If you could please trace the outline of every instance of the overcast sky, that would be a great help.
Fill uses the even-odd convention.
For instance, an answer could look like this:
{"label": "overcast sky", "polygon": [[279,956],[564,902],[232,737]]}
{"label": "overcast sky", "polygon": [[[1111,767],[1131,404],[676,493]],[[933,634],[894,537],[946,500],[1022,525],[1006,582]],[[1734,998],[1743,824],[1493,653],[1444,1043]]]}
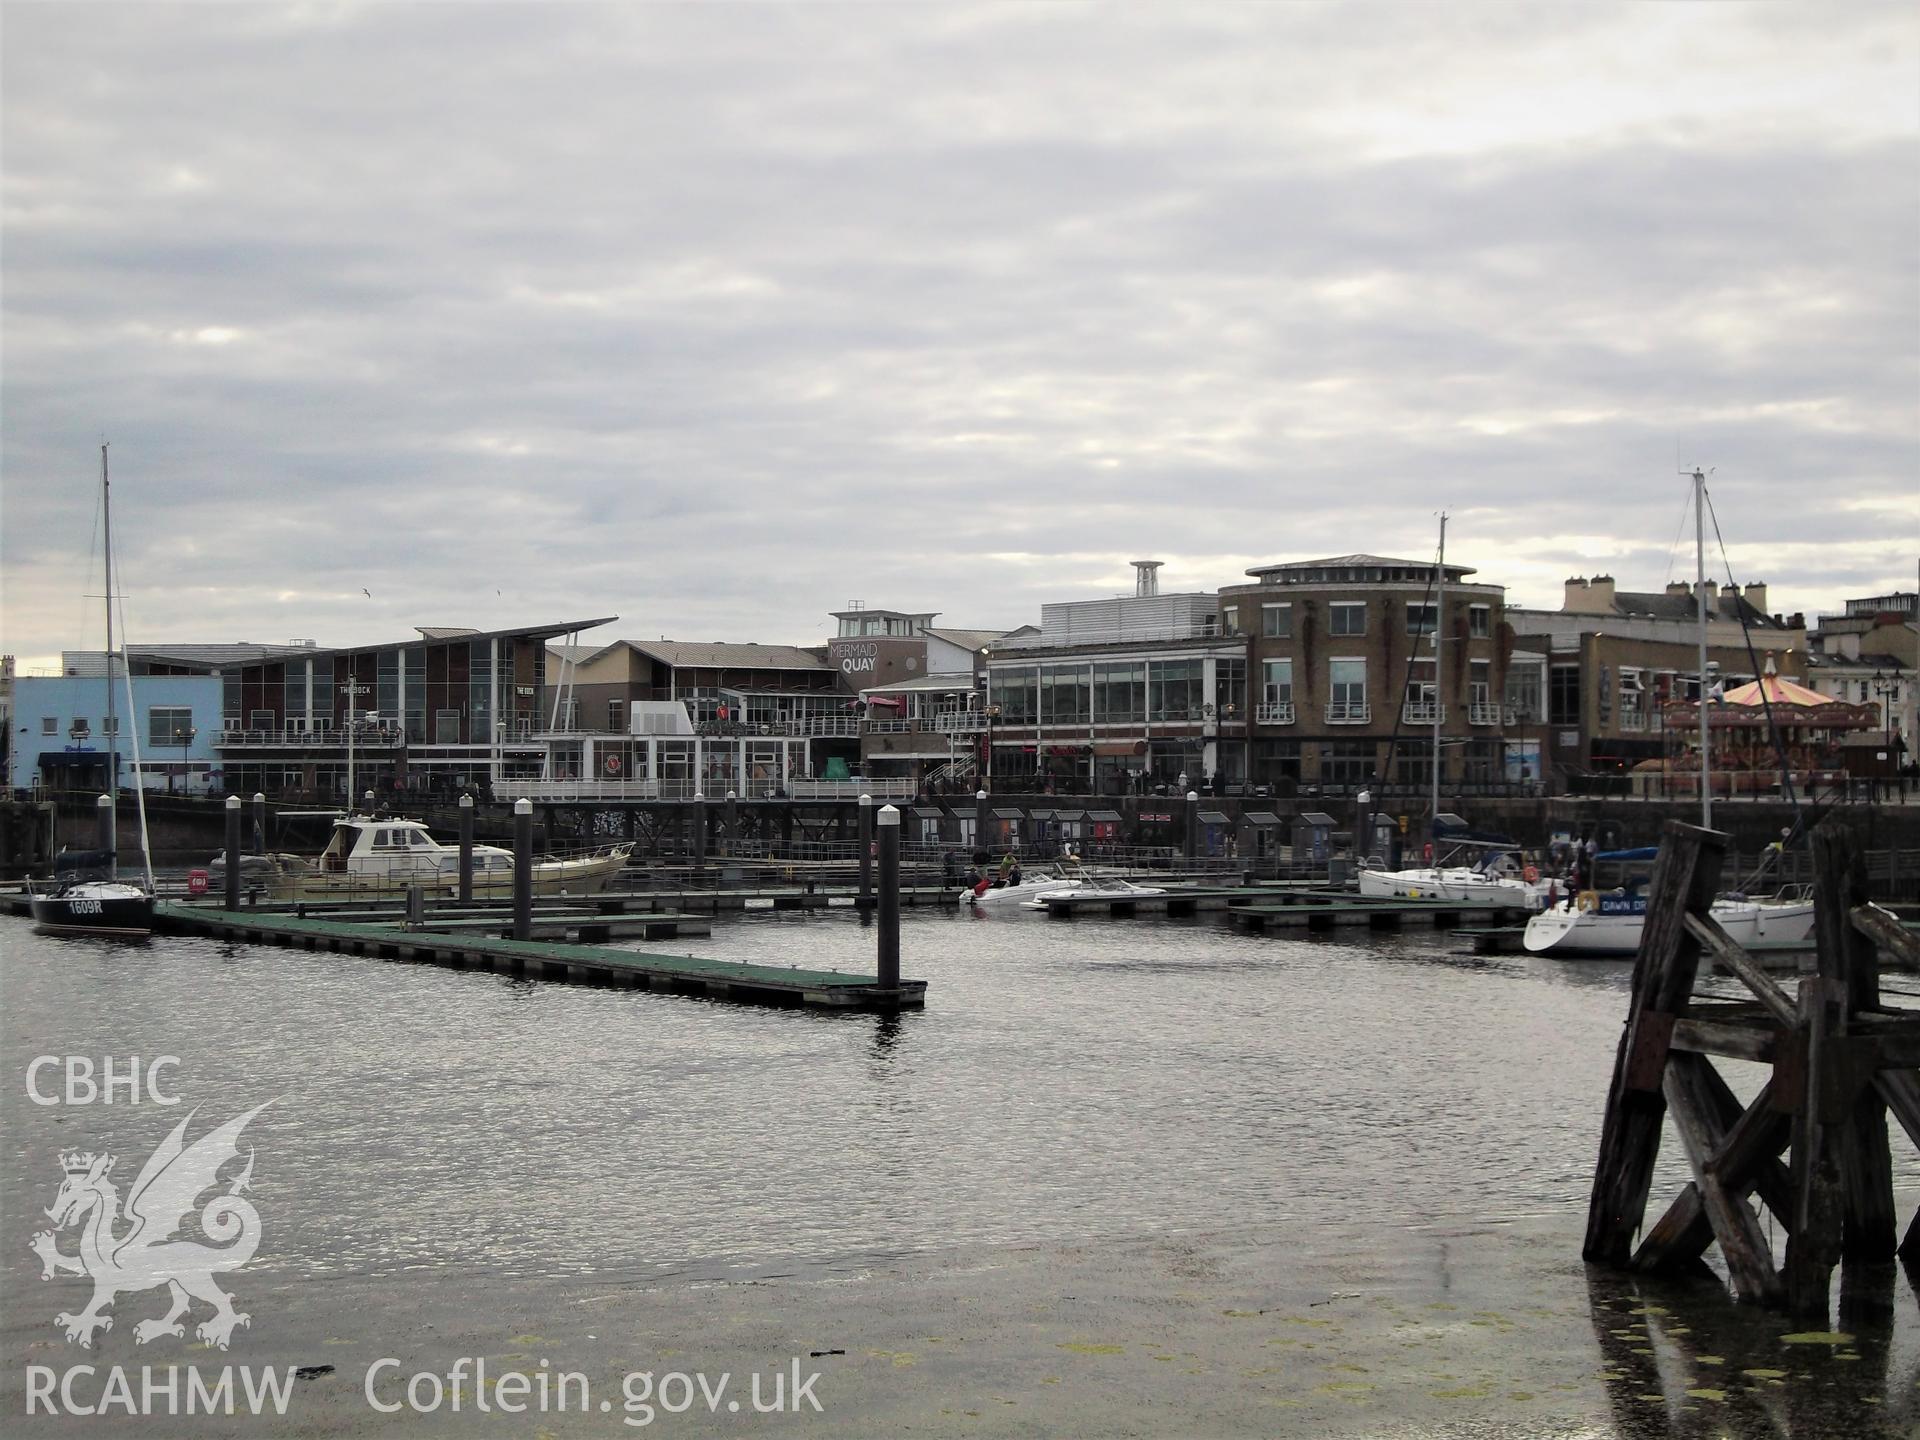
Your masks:
{"label": "overcast sky", "polygon": [[1164,559],[1163,588],[1216,588],[1258,563],[1361,551],[1426,558],[1449,510],[1448,554],[1523,604],[1558,606],[1564,576],[1608,572],[1633,589],[1693,573],[1683,465],[1706,465],[1736,579],[1768,581],[1773,609],[1833,610],[1844,597],[1914,588],[1920,545],[1920,10],[1897,5],[1018,5],[5,5],[4,10],[4,647],[30,661],[101,641],[90,564],[101,438],[113,442],[116,547],[135,641],[389,641],[422,624],[506,625],[618,614],[597,636],[817,642],[845,602],[940,611],[949,625],[1035,621],[1040,602],[1128,590],[1130,558]]}

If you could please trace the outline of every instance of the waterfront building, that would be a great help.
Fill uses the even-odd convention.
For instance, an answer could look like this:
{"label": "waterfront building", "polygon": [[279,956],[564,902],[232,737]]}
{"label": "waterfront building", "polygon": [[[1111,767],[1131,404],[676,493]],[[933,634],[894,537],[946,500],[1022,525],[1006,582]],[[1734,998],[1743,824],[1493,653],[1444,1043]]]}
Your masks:
{"label": "waterfront building", "polygon": [[828,663],[838,671],[842,685],[856,691],[862,706],[860,756],[862,773],[874,777],[919,778],[932,790],[972,787],[979,771],[977,740],[985,725],[985,662],[988,648],[1006,633],[997,629],[936,626],[937,613],[870,608],[857,601],[833,615],[837,630],[826,646]]}
{"label": "waterfront building", "polygon": [[860,751],[858,701],[821,651],[779,644],[622,640],[598,647],[552,646],[549,670],[546,784],[511,788],[534,796],[565,792],[611,798],[681,798],[788,791],[795,781],[832,772],[851,775]]}
{"label": "waterfront building", "polygon": [[[114,668],[114,734],[107,730],[105,656],[97,655],[68,674],[17,677],[6,770],[9,789],[96,795],[133,783],[134,738],[141,752],[141,782],[150,790],[203,794],[217,786],[222,775],[214,742],[220,724],[221,682],[218,674],[136,674],[133,678],[133,713],[129,717],[125,670],[117,662]],[[117,776],[110,781],[107,764],[110,748],[117,757]]]}
{"label": "waterfront building", "polygon": [[[1698,594],[1690,583],[1674,582],[1655,592],[1620,591],[1611,575],[1568,578],[1560,611],[1512,608],[1506,613],[1519,648],[1546,655],[1545,758],[1557,781],[1577,790],[1595,783],[1620,783],[1637,765],[1671,759],[1678,740],[1666,733],[1662,715],[1669,702],[1698,701]],[[1804,616],[1767,613],[1767,586],[1752,583],[1737,591],[1707,581],[1709,675],[1713,683],[1728,689],[1758,678],[1771,660],[1775,673],[1797,681],[1807,673],[1809,655]]]}
{"label": "waterfront building", "polygon": [[1156,561],[1138,561],[1135,594],[1044,604],[1039,628],[1010,634],[993,643],[985,661],[987,704],[980,742],[988,788],[1112,794],[1151,785],[1198,784],[1217,775],[1237,783],[1245,778],[1249,706],[1247,636],[1222,633],[1220,598],[1211,592],[1159,593]]}
{"label": "waterfront building", "polygon": [[1886,775],[1914,759],[1913,740],[1920,716],[1920,592],[1896,592],[1844,601],[1842,614],[1819,617],[1810,636],[1811,654],[1806,683],[1815,691],[1843,702],[1875,705],[1879,723],[1874,730],[1849,739],[1849,771],[1864,775]]}
{"label": "waterfront building", "polygon": [[1251,708],[1247,768],[1251,783],[1288,794],[1306,788],[1324,796],[1380,787],[1422,794],[1433,785],[1436,727],[1438,732],[1441,788],[1449,792],[1534,784],[1539,776],[1537,730],[1506,704],[1513,637],[1506,619],[1504,587],[1475,581],[1472,567],[1361,554],[1256,567],[1247,572],[1253,583],[1220,590],[1222,634],[1246,637]]}
{"label": "waterfront building", "polygon": [[544,773],[548,748],[540,708],[549,639],[608,624],[614,616],[595,619],[482,631],[464,627],[418,627],[414,638],[375,645],[327,649],[314,645],[221,668],[221,717],[215,741],[227,792],[338,804],[348,801],[348,766],[352,767],[354,793],[480,790]]}

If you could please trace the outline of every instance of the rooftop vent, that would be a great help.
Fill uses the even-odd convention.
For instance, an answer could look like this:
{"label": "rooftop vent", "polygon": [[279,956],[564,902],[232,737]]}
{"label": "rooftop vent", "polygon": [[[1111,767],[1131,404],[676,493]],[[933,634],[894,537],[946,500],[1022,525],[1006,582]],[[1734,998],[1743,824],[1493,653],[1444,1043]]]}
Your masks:
{"label": "rooftop vent", "polygon": [[1136,569],[1136,596],[1153,596],[1159,593],[1157,572],[1164,562],[1153,560],[1137,560],[1129,563]]}

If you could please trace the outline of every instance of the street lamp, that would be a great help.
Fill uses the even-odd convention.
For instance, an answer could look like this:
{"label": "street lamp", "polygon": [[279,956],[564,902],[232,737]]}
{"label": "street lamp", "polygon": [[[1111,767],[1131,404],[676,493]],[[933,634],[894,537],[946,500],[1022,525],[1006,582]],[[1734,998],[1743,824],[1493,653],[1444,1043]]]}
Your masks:
{"label": "street lamp", "polygon": [[986,727],[986,745],[987,749],[985,774],[986,784],[985,788],[990,791],[993,772],[993,721],[1001,712],[1001,707],[996,704],[989,704],[985,709]]}
{"label": "street lamp", "polygon": [[[195,728],[190,725],[182,727],[178,726],[173,730],[173,741],[182,748],[181,787],[182,793],[188,793],[188,749],[198,734]],[[173,793],[170,776],[169,793]]]}
{"label": "street lamp", "polygon": [[1901,673],[1897,662],[1890,672],[1876,668],[1871,681],[1872,692],[1878,699],[1883,718],[1884,752],[1889,768],[1889,774],[1896,774],[1898,770],[1897,760],[1893,748],[1893,707],[1899,698]]}

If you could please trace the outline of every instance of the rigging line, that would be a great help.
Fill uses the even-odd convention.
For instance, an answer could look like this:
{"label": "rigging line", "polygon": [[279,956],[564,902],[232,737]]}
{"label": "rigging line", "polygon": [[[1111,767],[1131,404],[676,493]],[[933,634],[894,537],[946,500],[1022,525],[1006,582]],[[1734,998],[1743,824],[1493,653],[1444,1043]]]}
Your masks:
{"label": "rigging line", "polygon": [[[1735,614],[1740,623],[1749,663],[1753,668],[1770,739],[1781,770],[1782,794],[1793,808],[1794,824],[1782,842],[1783,848],[1799,839],[1804,832],[1805,816],[1792,782],[1791,769],[1752,639],[1745,612],[1746,608],[1734,576],[1718,522],[1717,513],[1703,484],[1702,490],[1728,579],[1728,584],[1735,597]],[[1702,682],[1702,707],[1706,702],[1704,676]]]}
{"label": "rigging line", "polygon": [[1663,586],[1673,580],[1675,557],[1681,546],[1685,527],[1691,507],[1690,496],[1680,506],[1674,537],[1669,546],[1667,566]]}

